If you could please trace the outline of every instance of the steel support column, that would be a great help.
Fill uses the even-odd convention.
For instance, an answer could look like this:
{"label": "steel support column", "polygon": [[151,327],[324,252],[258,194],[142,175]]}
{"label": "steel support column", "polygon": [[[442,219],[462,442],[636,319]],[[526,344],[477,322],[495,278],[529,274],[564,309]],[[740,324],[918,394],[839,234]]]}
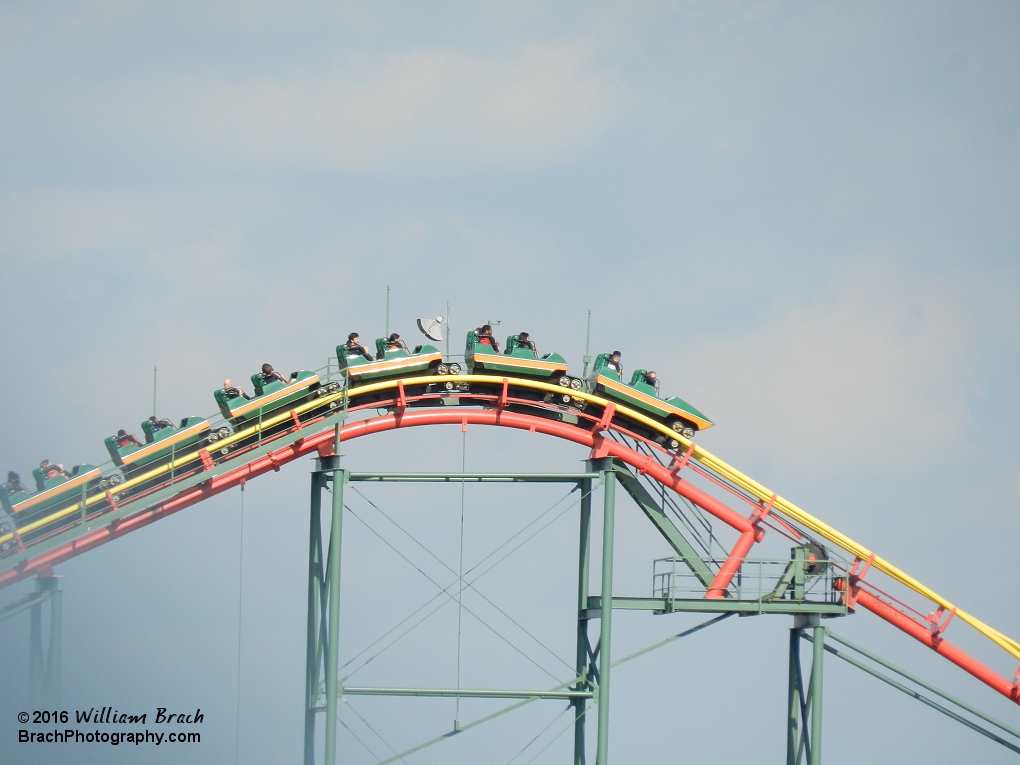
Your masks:
{"label": "steel support column", "polygon": [[800,733],[799,729],[802,709],[802,691],[800,649],[800,630],[795,628],[790,630],[789,643],[788,672],[787,749],[786,765],[797,765],[799,759]]}
{"label": "steel support column", "polygon": [[62,641],[62,593],[58,586],[59,580],[55,576],[41,581],[46,583],[50,588],[49,598],[50,602],[50,630],[46,671],[48,700],[53,703],[59,702],[60,692]]}
{"label": "steel support column", "polygon": [[809,759],[809,765],[820,765],[821,761],[822,737],[822,710],[823,688],[824,646],[825,629],[816,622],[813,627],[813,652],[812,667],[810,679],[811,719],[811,753]]}
{"label": "steel support column", "polygon": [[320,673],[322,646],[320,639],[320,599],[324,591],[324,572],[322,558],[321,531],[321,493],[323,486],[322,473],[313,472],[311,482],[309,559],[307,619],[305,719],[304,765],[314,765],[315,731],[318,702],[321,696]]}
{"label": "steel support column", "polygon": [[[36,590],[30,610],[30,674],[33,691],[39,701],[47,704],[56,702],[59,697],[61,662],[62,594],[58,587],[59,579],[55,576],[41,576],[36,578]],[[46,600],[49,604],[49,633],[45,651],[43,637],[43,605]]]}
{"label": "steel support column", "polygon": [[[820,765],[821,761],[824,646],[825,628],[821,626],[819,614],[795,616],[795,627],[790,631],[787,731],[787,765]],[[800,651],[802,633],[811,628],[813,642],[811,668],[806,689]]]}
{"label": "steel support column", "polygon": [[601,479],[603,483],[604,507],[601,572],[601,596],[600,633],[598,655],[598,717],[596,765],[607,765],[608,761],[611,652],[612,603],[615,514],[615,476],[611,457],[597,461]]}
{"label": "steel support column", "polygon": [[338,635],[339,629],[341,566],[342,518],[343,502],[343,487],[347,479],[348,471],[336,468],[332,472],[332,505],[329,547],[326,575],[328,620],[327,629],[327,641],[325,659],[325,715],[325,765],[336,765],[336,743],[338,683],[337,671],[338,667],[339,645]]}
{"label": "steel support column", "polygon": [[[315,765],[316,713],[325,712],[324,737],[324,762],[328,765],[336,765],[337,706],[339,691],[338,670],[343,498],[344,485],[348,480],[350,472],[339,468],[339,457],[325,457],[319,459],[311,481],[308,599],[307,625],[304,764]],[[332,484],[331,514],[328,549],[323,545],[323,533],[321,493],[328,483]]]}
{"label": "steel support column", "polygon": [[[578,691],[591,689],[588,677],[588,657],[591,650],[588,635],[588,619],[586,613],[589,591],[591,496],[592,482],[589,478],[578,482],[578,487],[581,492],[579,534],[578,583],[578,603],[575,670],[576,677],[581,678],[574,687]],[[586,699],[578,698],[573,701],[575,718],[574,729],[574,765],[584,765],[586,761],[585,746],[585,715]]]}

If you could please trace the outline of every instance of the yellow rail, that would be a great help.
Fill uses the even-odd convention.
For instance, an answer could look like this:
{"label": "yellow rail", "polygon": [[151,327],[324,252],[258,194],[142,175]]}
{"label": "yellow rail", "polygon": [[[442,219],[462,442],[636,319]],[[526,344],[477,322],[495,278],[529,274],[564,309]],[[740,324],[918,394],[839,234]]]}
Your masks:
{"label": "yellow rail", "polygon": [[[952,603],[867,548],[839,532],[784,498],[776,495],[772,508],[863,561],[872,560],[872,566],[946,610],[956,609],[956,616],[990,639],[1013,656],[1020,659],[1020,644]],[[775,493],[695,444],[692,458],[707,469],[761,501],[770,501]],[[423,376],[398,380],[391,380],[359,386],[350,391],[350,399],[370,393],[395,388],[399,385],[410,386],[449,381],[460,383],[496,383],[504,378],[492,375],[461,375],[447,377]],[[305,412],[344,398],[344,391],[310,401],[216,442],[211,452],[247,438],[291,418],[292,411],[299,415]],[[603,398],[557,385],[528,379],[507,377],[515,387],[525,387],[569,396],[603,407],[610,401]],[[199,450],[194,450],[165,465],[117,485],[110,493],[116,495],[199,458]],[[618,412],[688,447],[692,442],[658,422],[625,405],[615,404]],[[19,533],[26,533],[79,511],[81,507],[79,503],[19,529]],[[86,507],[106,500],[104,495],[96,495],[86,500]],[[0,543],[10,540],[14,534],[0,535]]]}

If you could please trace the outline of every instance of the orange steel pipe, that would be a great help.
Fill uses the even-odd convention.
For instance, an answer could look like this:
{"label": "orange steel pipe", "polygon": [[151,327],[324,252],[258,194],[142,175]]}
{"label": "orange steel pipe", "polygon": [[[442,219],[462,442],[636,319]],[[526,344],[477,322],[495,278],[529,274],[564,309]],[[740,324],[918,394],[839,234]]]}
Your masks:
{"label": "orange steel pipe", "polygon": [[[601,455],[616,457],[641,470],[743,533],[741,539],[754,529],[749,520],[657,463],[649,466],[647,458],[626,446],[573,426],[541,417],[504,411],[484,410],[450,411],[445,409],[390,414],[347,424],[341,428],[341,441],[404,427],[444,424],[472,424],[509,427],[555,436],[589,447],[594,447],[597,439]],[[33,575],[43,567],[57,564],[268,472],[277,470],[282,465],[327,447],[334,437],[333,429],[329,429],[288,445],[190,489],[158,505],[141,511],[26,561],[18,567],[0,572],[0,588]]]}
{"label": "orange steel pipe", "polygon": [[742,534],[731,551],[726,561],[720,569],[704,597],[711,599],[723,598],[728,587],[750,549],[756,540],[755,529],[750,529]]}
{"label": "orange steel pipe", "polygon": [[[944,639],[933,633],[929,627],[921,624],[877,597],[860,588],[853,588],[857,591],[854,597],[855,602],[927,646],[1015,703],[1020,704],[1020,688]],[[840,589],[843,582],[837,579],[834,583]]]}

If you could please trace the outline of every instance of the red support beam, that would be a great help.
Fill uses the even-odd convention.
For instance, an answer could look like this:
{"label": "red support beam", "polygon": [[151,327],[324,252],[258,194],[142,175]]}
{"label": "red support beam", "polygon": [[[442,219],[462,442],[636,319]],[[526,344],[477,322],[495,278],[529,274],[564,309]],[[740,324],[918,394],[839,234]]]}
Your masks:
{"label": "red support beam", "polygon": [[716,599],[723,598],[730,583],[742,564],[744,559],[756,540],[756,529],[743,532],[716,576],[708,590],[705,597],[709,599]]}
{"label": "red support beam", "polygon": [[[921,624],[899,610],[863,589],[855,588],[857,590],[854,597],[856,604],[868,610],[941,655],[1015,703],[1020,704],[1020,690],[1017,685],[1002,677],[985,665],[930,630],[927,624]],[[837,580],[837,587],[842,583]]]}
{"label": "red support beam", "polygon": [[[346,424],[341,430],[341,441],[405,427],[447,424],[466,426],[472,424],[508,427],[559,437],[590,448],[599,440],[606,456],[615,457],[638,469],[646,469],[649,475],[744,534],[753,528],[747,519],[691,484],[679,478],[657,463],[649,466],[645,456],[624,445],[571,425],[531,415],[493,410],[407,410],[398,415],[391,414]],[[90,532],[77,539],[26,561],[20,566],[0,573],[0,588],[33,575],[41,566],[52,566],[204,500],[304,456],[328,451],[335,433],[330,429],[276,450],[181,493],[162,503],[121,519],[115,528],[111,525]]]}
{"label": "red support beam", "polygon": [[[508,427],[550,435],[582,445],[603,457],[613,457],[645,473],[740,532],[740,537],[709,589],[706,597],[718,598],[723,596],[740,564],[763,531],[753,522],[678,476],[691,455],[692,449],[671,470],[624,445],[593,432],[546,418],[512,412],[489,410],[403,410],[398,413],[350,423],[342,427],[339,439],[343,441],[403,427],[450,424],[466,428],[468,424]],[[17,567],[0,572],[0,588],[33,575],[45,575],[55,565],[208,498],[228,490],[301,457],[314,454],[327,457],[333,453],[334,431],[330,429],[306,437],[230,470],[229,463],[221,465],[227,472],[182,492],[170,499],[88,533],[74,541],[25,561]],[[1005,679],[942,638],[940,631],[933,633],[928,623],[920,623],[860,587],[852,587],[847,599],[851,605],[860,605],[927,646],[1016,703],[1020,704],[1020,686]],[[207,451],[201,450],[203,465],[208,470],[215,468]],[[400,385],[397,402],[406,405],[406,398]],[[870,559],[855,579],[862,578],[872,563]]]}

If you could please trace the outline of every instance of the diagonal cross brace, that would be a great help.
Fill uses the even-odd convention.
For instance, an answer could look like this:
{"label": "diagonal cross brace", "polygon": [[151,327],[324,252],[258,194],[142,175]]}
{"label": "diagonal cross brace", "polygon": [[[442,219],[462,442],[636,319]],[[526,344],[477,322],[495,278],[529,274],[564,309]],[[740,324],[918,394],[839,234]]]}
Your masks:
{"label": "diagonal cross brace", "polygon": [[679,556],[704,586],[710,587],[716,575],[697,552],[638,479],[623,463],[614,460],[614,471],[620,483],[628,494],[632,498]]}

